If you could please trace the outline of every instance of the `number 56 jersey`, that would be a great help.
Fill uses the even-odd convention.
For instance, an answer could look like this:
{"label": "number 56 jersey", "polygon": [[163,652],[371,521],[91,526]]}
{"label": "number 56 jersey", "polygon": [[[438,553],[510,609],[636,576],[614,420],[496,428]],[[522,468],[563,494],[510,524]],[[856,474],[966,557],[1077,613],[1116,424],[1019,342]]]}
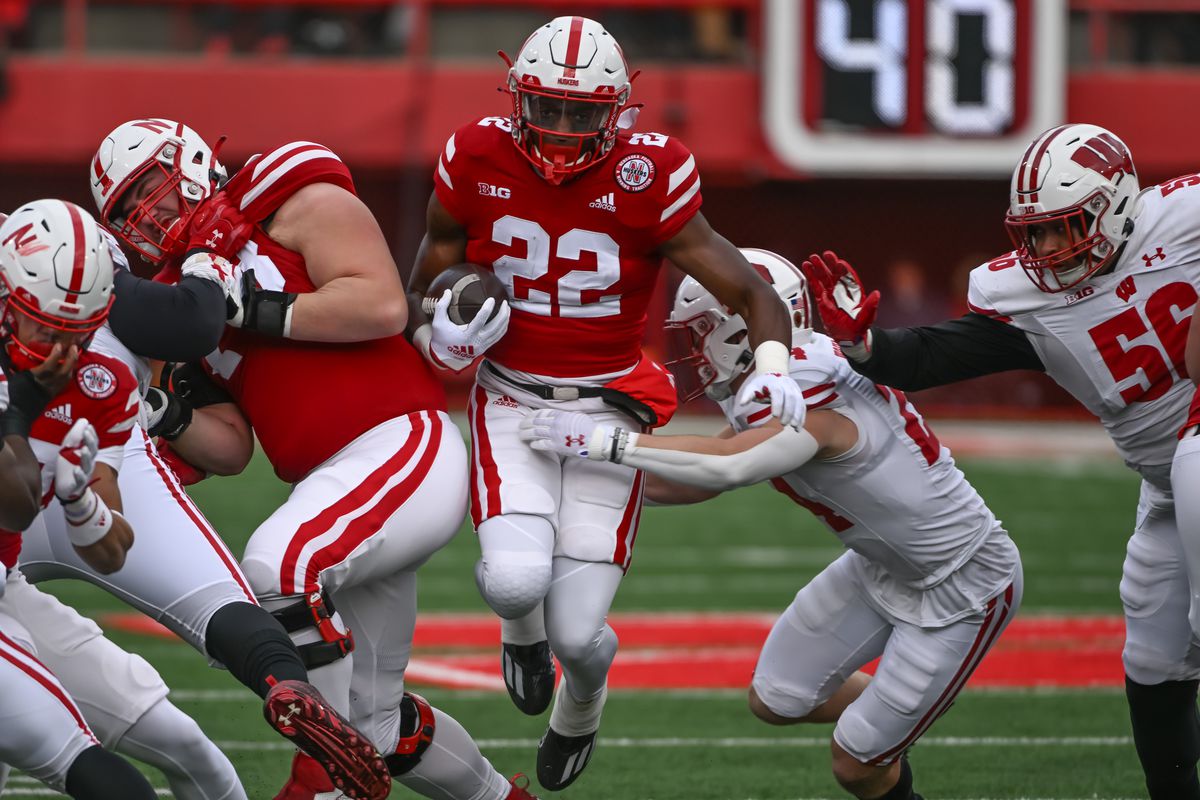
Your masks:
{"label": "number 56 jersey", "polygon": [[486,353],[489,360],[510,369],[556,378],[582,378],[626,371],[639,361],[647,307],[662,261],[656,250],[695,216],[701,204],[700,179],[693,155],[677,140],[662,134],[622,132],[606,158],[573,179],[556,186],[540,178],[514,144],[508,119],[487,116],[456,131],[447,142],[434,174],[437,199],[467,232],[466,260],[493,270],[506,286],[512,312],[506,336]]}
{"label": "number 56 jersey", "polygon": [[1184,424],[1194,389],[1184,366],[1185,342],[1200,283],[1200,175],[1191,175],[1149,188],[1138,194],[1133,231],[1111,272],[1094,276],[1066,292],[1051,294],[1038,290],[1023,272],[1013,253],[975,268],[970,275],[969,302],[972,310],[1017,327],[1024,333],[1044,365],[1045,372],[1099,418],[1125,462],[1158,488],[1170,490],[1170,468],[1180,427]]}

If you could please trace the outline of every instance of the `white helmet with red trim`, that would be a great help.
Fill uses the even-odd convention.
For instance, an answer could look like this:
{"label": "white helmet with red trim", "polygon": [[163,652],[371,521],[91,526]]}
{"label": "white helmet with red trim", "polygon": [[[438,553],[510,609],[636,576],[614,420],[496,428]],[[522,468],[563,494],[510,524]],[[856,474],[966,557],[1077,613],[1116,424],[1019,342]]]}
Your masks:
{"label": "white helmet with red trim", "polygon": [[210,196],[225,177],[225,170],[216,159],[216,152],[191,128],[171,120],[154,118],[129,121],[117,127],[102,142],[92,162],[90,173],[92,192],[101,222],[123,242],[148,261],[158,264],[182,252],[189,221],[199,203]]}
{"label": "white helmet with red trim", "polygon": [[[692,277],[686,276],[676,292],[673,308],[665,327],[669,330],[683,331],[687,336],[688,355],[668,362],[667,366],[691,368],[674,370],[677,384],[685,402],[704,394],[719,401],[731,395],[730,383],[750,366],[753,360],[747,325],[740,315],[732,314],[711,293]],[[806,340],[812,331],[811,304],[807,280],[802,271],[791,262],[778,254],[755,248],[741,248],[740,252],[789,307],[793,330],[793,340]]]}
{"label": "white helmet with red trim", "polygon": [[581,16],[562,16],[537,29],[526,41],[508,70],[507,87],[513,101],[512,132],[517,147],[547,181],[556,184],[600,162],[611,151],[618,133],[617,121],[630,96],[630,74],[620,46],[598,22]]}
{"label": "white helmet with red trim", "polygon": [[[1017,250],[1018,259],[1028,276],[1040,290],[1053,293],[1072,288],[1105,267],[1132,233],[1139,183],[1129,149],[1114,133],[1092,124],[1068,124],[1046,131],[1029,146],[1013,174],[1006,226]],[[1059,246],[1047,247],[1043,240],[1049,237]]]}
{"label": "white helmet with red trim", "polygon": [[14,368],[29,369],[43,362],[56,342],[69,338],[83,349],[106,319],[113,299],[114,268],[109,243],[99,226],[87,212],[72,203],[50,199],[31,202],[16,210],[0,227],[0,292],[5,295],[0,326],[0,339]]}

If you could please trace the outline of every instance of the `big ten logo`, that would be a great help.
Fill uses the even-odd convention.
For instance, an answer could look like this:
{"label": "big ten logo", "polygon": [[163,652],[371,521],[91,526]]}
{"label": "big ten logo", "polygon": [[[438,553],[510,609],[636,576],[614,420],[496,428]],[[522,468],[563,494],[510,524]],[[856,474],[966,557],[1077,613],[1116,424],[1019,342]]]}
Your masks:
{"label": "big ten logo", "polygon": [[1081,290],[1073,294],[1067,295],[1065,298],[1065,304],[1070,305],[1094,294],[1095,291],[1093,287],[1089,286],[1081,288]]}
{"label": "big ten logo", "polygon": [[511,199],[511,189],[482,182],[478,182],[478,186],[480,195],[494,197],[501,199]]}

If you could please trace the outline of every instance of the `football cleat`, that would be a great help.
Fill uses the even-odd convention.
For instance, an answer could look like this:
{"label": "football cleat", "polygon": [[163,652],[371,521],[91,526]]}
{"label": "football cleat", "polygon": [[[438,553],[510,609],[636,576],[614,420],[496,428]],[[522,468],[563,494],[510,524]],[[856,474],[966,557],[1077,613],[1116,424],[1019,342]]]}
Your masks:
{"label": "football cleat", "polygon": [[390,794],[391,778],[385,762],[372,743],[327,703],[315,687],[305,681],[285,680],[272,686],[264,702],[264,716],[273,728],[314,759],[327,774],[334,790],[339,790],[352,800],[383,800]]}
{"label": "football cleat", "polygon": [[297,751],[294,755],[289,778],[274,800],[346,800],[347,796],[334,787],[326,772],[316,760],[301,751]]}
{"label": "football cleat", "polygon": [[548,727],[538,746],[537,759],[537,774],[539,783],[548,790],[557,791],[564,789],[577,779],[589,762],[593,753],[597,732],[578,736],[563,736]]}
{"label": "football cleat", "polygon": [[555,664],[547,641],[542,641],[531,645],[502,644],[502,672],[506,688],[515,706],[527,715],[538,715],[544,712],[549,705],[554,693],[556,673]]}
{"label": "football cleat", "polygon": [[510,780],[511,790],[504,800],[538,800],[537,797],[528,791],[529,779],[523,774],[519,773]]}

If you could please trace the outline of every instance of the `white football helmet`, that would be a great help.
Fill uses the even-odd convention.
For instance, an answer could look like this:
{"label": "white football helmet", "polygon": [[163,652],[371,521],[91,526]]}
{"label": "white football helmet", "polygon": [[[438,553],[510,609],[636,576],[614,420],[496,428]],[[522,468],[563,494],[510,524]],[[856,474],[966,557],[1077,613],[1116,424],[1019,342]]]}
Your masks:
{"label": "white football helmet", "polygon": [[0,339],[14,368],[29,369],[43,362],[58,339],[51,331],[74,334],[74,343],[85,349],[95,331],[105,322],[113,299],[114,266],[108,243],[97,223],[87,212],[72,203],[50,199],[31,202],[16,210],[0,227],[0,292],[5,296],[0,324]]}
{"label": "white football helmet", "polygon": [[513,102],[512,133],[517,147],[547,181],[556,184],[600,162],[611,150],[617,138],[617,120],[630,95],[630,74],[620,46],[598,22],[579,16],[562,16],[535,30],[509,65],[507,87]]}
{"label": "white football helmet", "polygon": [[210,196],[227,175],[216,158],[216,152],[193,130],[179,122],[155,118],[129,121],[117,127],[102,142],[92,162],[90,173],[92,192],[101,222],[123,242],[151,263],[158,264],[182,252],[190,219],[199,203]]}
{"label": "white football helmet", "polygon": [[[665,327],[669,330],[683,331],[688,337],[689,355],[668,362],[667,366],[692,368],[674,370],[685,403],[704,393],[717,402],[731,395],[730,382],[751,366],[753,355],[746,324],[740,315],[732,314],[694,278],[686,276],[677,290],[673,307]],[[799,268],[778,254],[754,248],[741,248],[740,252],[786,303],[791,315],[794,342],[806,340],[812,333],[810,298],[807,279]]]}
{"label": "white football helmet", "polygon": [[[1113,132],[1091,124],[1068,124],[1046,131],[1029,146],[1013,174],[1006,226],[1016,248],[1019,262],[1036,287],[1050,293],[1071,289],[1104,267],[1132,233],[1139,189],[1138,179],[1129,149]],[[1059,237],[1063,245],[1045,253],[1039,246],[1039,237]]]}

